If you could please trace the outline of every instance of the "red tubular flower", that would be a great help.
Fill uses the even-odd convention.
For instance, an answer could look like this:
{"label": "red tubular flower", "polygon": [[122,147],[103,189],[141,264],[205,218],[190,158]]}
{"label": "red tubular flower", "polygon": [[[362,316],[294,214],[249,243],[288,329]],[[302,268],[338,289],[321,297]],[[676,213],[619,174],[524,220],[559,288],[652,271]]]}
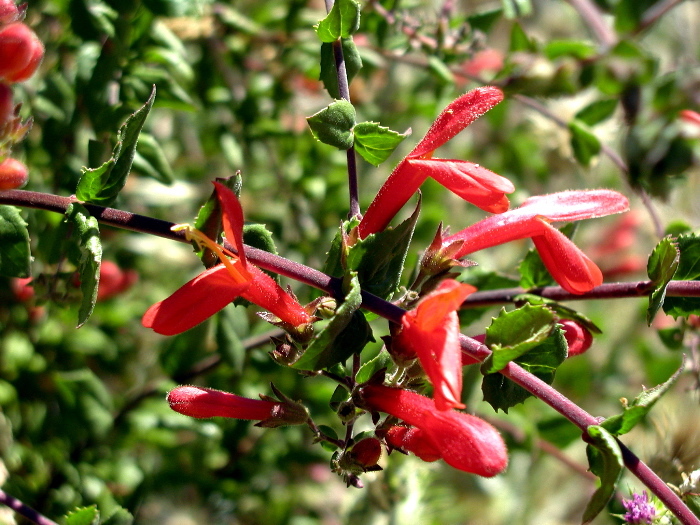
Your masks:
{"label": "red tubular flower", "polygon": [[424,431],[418,428],[402,426],[393,426],[384,432],[384,436],[387,443],[390,447],[399,449],[413,453],[422,460],[428,462],[436,461],[442,458],[440,452],[430,440]]}
{"label": "red tubular flower", "polygon": [[249,399],[226,392],[202,387],[190,386],[182,386],[174,389],[167,394],[166,399],[172,410],[191,417],[198,418],[224,417],[247,420],[265,420],[272,417],[273,411],[280,403],[264,400]]}
{"label": "red tubular flower", "polygon": [[468,295],[476,290],[473,286],[446,279],[432,292],[421,299],[415,309],[406,312],[402,318],[402,329],[392,342],[392,347],[397,346],[404,355],[416,355],[433,386],[436,407],[440,410],[448,410],[452,408],[465,408],[460,400],[462,387],[462,365],[461,348],[459,342],[459,321],[456,311]]}
{"label": "red tubular flower", "polygon": [[629,209],[628,200],[622,194],[609,190],[583,190],[581,191],[568,191],[529,198],[518,208],[484,219],[457,233],[443,239],[442,250],[457,242],[462,243],[451,255],[456,259],[486,248],[525,238],[531,238],[549,272],[564,289],[575,294],[585,293],[594,287],[602,284],[602,275],[598,267],[577,248],[575,244],[553,227],[550,222],[583,220],[623,212]]}
{"label": "red tubular flower", "polygon": [[313,318],[297,300],[279,286],[272,278],[256,267],[247,263],[242,240],[243,214],[240,204],[234,193],[223,185],[215,182],[216,192],[223,211],[223,225],[227,240],[238,254],[228,252],[198,232],[187,232],[216,252],[222,263],[205,271],[183,286],[168,298],[150,307],[142,319],[142,324],[163,335],[174,335],[190,329],[222,309],[236,298],[241,297],[271,312],[287,328],[303,329]]}
{"label": "red tubular flower", "polygon": [[384,184],[367,210],[359,226],[359,237],[363,238],[384,229],[396,214],[429,176],[467,201],[489,212],[500,213],[508,209],[510,203],[504,194],[514,192],[514,187],[510,181],[476,164],[459,160],[432,159],[433,152],[503,99],[503,93],[496,87],[481,87],[464,94],[447,106],[434,122],[425,136],[408,156],[400,162]]}
{"label": "red tubular flower", "polygon": [[[413,392],[379,385],[367,385],[361,388],[360,397],[367,407],[390,414],[421,430],[428,444],[432,444],[432,449],[424,442],[420,445],[427,454],[438,453],[445,462],[457,469],[487,477],[491,477],[501,472],[506,468],[508,460],[506,447],[499,433],[492,425],[477,417],[453,410],[447,411],[438,410],[432,400]],[[418,439],[422,441],[423,437],[419,435]]]}

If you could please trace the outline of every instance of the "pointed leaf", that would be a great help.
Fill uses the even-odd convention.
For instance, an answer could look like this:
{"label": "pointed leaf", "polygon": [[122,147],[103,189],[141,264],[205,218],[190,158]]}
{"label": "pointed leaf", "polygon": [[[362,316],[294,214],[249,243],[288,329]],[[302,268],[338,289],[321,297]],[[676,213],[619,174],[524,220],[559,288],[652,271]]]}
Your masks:
{"label": "pointed leaf", "polygon": [[600,142],[596,136],[587,128],[586,124],[581,121],[575,119],[569,123],[569,130],[571,133],[571,145],[575,156],[578,162],[587,167],[593,158],[600,152],[601,146]]}
{"label": "pointed leaf", "polygon": [[492,349],[492,353],[484,362],[482,366],[483,375],[491,374],[503,369],[509,362],[523,355],[543,343],[550,335],[555,327],[555,318],[553,312],[544,306],[534,306],[528,304],[516,310],[509,312],[502,310],[498,317],[494,319],[486,331],[486,339],[485,344]]}
{"label": "pointed leaf", "polygon": [[647,271],[650,279],[654,284],[655,288],[649,297],[649,305],[647,309],[647,324],[650,326],[656,314],[663,304],[665,299],[666,289],[669,283],[673,278],[677,270],[680,258],[680,252],[676,244],[671,237],[666,237],[659,242],[652,252],[648,260]]}
{"label": "pointed leaf", "polygon": [[90,506],[76,509],[65,516],[64,521],[65,525],[98,525],[100,520],[99,517],[99,512],[95,506]]}
{"label": "pointed leaf", "polygon": [[[329,94],[334,99],[341,99],[338,83],[338,78],[333,43],[323,43],[321,46],[321,70],[319,80],[321,80]],[[356,46],[351,38],[342,38],[341,42],[346,71],[347,81],[349,85],[362,67],[362,60]]]}
{"label": "pointed leaf", "polygon": [[325,143],[343,150],[349,149],[353,144],[353,135],[352,130],[355,125],[355,118],[356,114],[353,106],[350,102],[343,100],[337,100],[319,112],[306,119],[315,138],[321,142]]}
{"label": "pointed leaf", "polygon": [[31,259],[29,237],[26,223],[21,216],[19,209],[11,206],[0,206],[0,275],[11,277],[18,277],[25,278],[30,276],[30,267]]}
{"label": "pointed leaf", "polygon": [[381,370],[387,368],[393,363],[390,354],[385,351],[381,351],[375,358],[362,365],[359,370],[355,380],[359,384],[367,382],[374,375]]}
{"label": "pointed leaf", "polygon": [[72,203],[65,212],[64,220],[72,230],[71,243],[69,250],[69,256],[71,260],[78,268],[82,298],[78,316],[78,328],[84,324],[90,316],[96,303],[99,282],[102,251],[98,221],[81,205],[77,203]]}
{"label": "pointed leaf", "polygon": [[587,431],[591,444],[586,448],[591,471],[601,479],[601,485],[596,491],[589,502],[584,512],[583,519],[584,524],[590,523],[605,507],[614,493],[624,465],[621,451],[616,439],[601,426],[588,426]]}
{"label": "pointed leaf", "polygon": [[[686,234],[678,237],[676,241],[677,246],[680,253],[677,270],[673,278],[677,280],[700,280],[700,237],[694,234]],[[686,317],[693,314],[700,315],[700,297],[666,297],[663,304],[663,311],[675,317],[682,316]]]}
{"label": "pointed leaf", "polygon": [[154,86],[150,96],[145,105],[130,116],[119,129],[117,136],[117,142],[113,150],[112,158],[97,168],[84,168],[76,190],[76,197],[80,200],[104,206],[109,206],[114,202],[118,194],[124,186],[134,160],[138,138],[147,116],[154,103],[156,90]]}
{"label": "pointed leaf", "polygon": [[354,0],[336,0],[331,10],[325,18],[319,22],[315,29],[320,40],[327,43],[332,42],[340,38],[348,38],[359,29],[361,5]]}
{"label": "pointed leaf", "polygon": [[362,313],[358,311],[362,301],[360,284],[356,272],[352,272],[346,281],[348,290],[343,303],[338,306],[335,313],[326,326],[317,333],[298,361],[291,366],[295,368],[305,370],[319,370],[342,362],[355,353],[360,351],[368,341],[372,340],[371,330]]}
{"label": "pointed leaf", "polygon": [[142,133],[138,139],[136,154],[134,158],[134,169],[138,169],[148,176],[166,185],[171,185],[174,180],[174,175],[169,163],[160,145],[152,135],[147,133]]}
{"label": "pointed leaf", "polygon": [[412,215],[395,228],[389,228],[376,234],[371,234],[362,240],[358,240],[348,251],[347,260],[347,269],[356,271],[360,282],[363,289],[385,299],[389,298],[398,288],[405,260],[420,211],[420,200]]}
{"label": "pointed leaf", "polygon": [[684,367],[683,364],[667,381],[653,388],[645,390],[634,399],[631,404],[625,406],[623,413],[608,418],[599,425],[604,428],[613,435],[618,436],[626,434],[643,419],[653,406],[670,388],[677,380]]}
{"label": "pointed leaf", "polygon": [[[545,341],[514,361],[535,376],[549,384],[553,382],[557,367],[567,358],[567,344],[561,328],[556,327]],[[482,385],[482,390],[485,400],[496,410],[501,409],[507,413],[509,408],[523,402],[533,395],[520,386],[498,373],[485,375]]]}
{"label": "pointed leaf", "polygon": [[357,124],[353,129],[355,140],[355,150],[368,162],[377,166],[386,160],[400,143],[411,133],[410,129],[401,134],[386,127],[380,126],[379,123],[371,122],[363,122]]}
{"label": "pointed leaf", "polygon": [[594,101],[579,111],[574,117],[589,126],[595,125],[611,117],[617,107],[618,99],[613,98]]}

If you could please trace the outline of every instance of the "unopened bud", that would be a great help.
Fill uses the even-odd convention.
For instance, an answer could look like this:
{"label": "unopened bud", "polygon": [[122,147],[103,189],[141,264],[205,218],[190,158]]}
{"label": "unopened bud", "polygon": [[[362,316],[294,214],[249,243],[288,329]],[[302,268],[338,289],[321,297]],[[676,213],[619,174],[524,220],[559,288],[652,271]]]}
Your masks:
{"label": "unopened bud", "polygon": [[16,159],[8,158],[0,163],[0,190],[9,190],[18,188],[26,184],[28,177],[28,170],[26,166]]}
{"label": "unopened bud", "polygon": [[590,348],[593,340],[593,336],[589,330],[578,322],[568,319],[558,321],[561,326],[568,346],[568,357],[571,357],[582,354]]}

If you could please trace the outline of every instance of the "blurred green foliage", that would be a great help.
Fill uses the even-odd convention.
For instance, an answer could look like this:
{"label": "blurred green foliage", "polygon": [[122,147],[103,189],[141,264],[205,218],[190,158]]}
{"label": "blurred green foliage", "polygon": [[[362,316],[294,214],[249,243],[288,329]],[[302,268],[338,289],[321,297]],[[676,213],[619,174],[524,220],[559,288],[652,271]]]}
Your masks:
{"label": "blurred green foliage", "polygon": [[[365,490],[348,489],[327,467],[332,453],[314,444],[307,428],[261,429],[236,420],[199,421],[172,412],[162,398],[176,384],[195,383],[252,397],[269,392],[270,381],[293,399],[303,399],[317,422],[343,432],[328,405],[337,384],[320,377],[313,381],[281,368],[269,358],[268,325],[244,307],[229,306],[212,321],[175,337],[160,337],[140,326],[140,315],[201,268],[189,246],[101,226],[103,258],[138,272],[139,281],[117,297],[98,302],[89,320],[77,331],[82,299],[72,275],[81,263],[64,249],[65,228],[59,215],[37,210],[3,211],[2,219],[29,223],[35,296],[20,300],[5,276],[0,284],[0,456],[7,473],[2,489],[53,518],[93,504],[107,523],[128,523],[127,511],[140,523],[321,524],[340,523],[578,523],[595,485],[585,476],[584,450],[575,428],[535,398],[510,408],[506,417],[481,400],[479,373],[465,372],[469,408],[499,423],[511,451],[510,469],[498,478],[486,480],[396,454],[382,461],[385,471],[367,476]],[[35,118],[32,133],[15,151],[32,170],[28,190],[73,195],[85,168],[96,169],[108,162],[117,144],[119,127],[158,90],[134,153],[133,169],[114,207],[176,222],[191,222],[211,192],[210,180],[242,173],[245,218],[267,226],[281,255],[319,269],[348,210],[346,155],[314,139],[305,120],[333,102],[324,88],[338,90],[323,69],[329,59],[312,27],[326,16],[322,2],[295,0],[285,2],[186,0],[30,0],[26,20],[46,45],[46,57],[38,75],[14,91],[24,116]],[[359,121],[374,121],[393,130],[415,130],[380,167],[358,161],[362,209],[369,203],[394,165],[414,144],[449,100],[483,82],[502,86],[507,99],[439,152],[442,158],[470,159],[514,181],[516,205],[530,195],[576,188],[610,187],[631,196],[654,196],[660,225],[647,218],[641,198],[633,197],[633,212],[642,218],[631,243],[611,254],[602,248],[616,225],[614,217],[580,225],[577,239],[611,276],[625,256],[645,259],[672,219],[696,226],[700,129],[678,120],[679,109],[699,109],[700,41],[695,30],[700,14],[696,3],[685,2],[658,18],[649,18],[661,1],[599,0],[594,3],[612,18],[613,43],[598,40],[567,1],[448,2],[375,0],[360,2],[361,24],[352,45],[344,44],[355,77],[349,88]],[[603,331],[589,353],[561,365],[554,386],[597,416],[619,413],[617,399],[665,381],[678,367],[682,350],[697,358],[698,322],[661,316],[647,328],[645,300],[627,299],[575,304]],[[695,392],[678,386],[657,408],[665,431],[657,435],[648,420],[629,437],[671,481],[699,467],[700,422]],[[429,245],[440,222],[457,231],[485,215],[429,180],[422,188],[421,211],[406,259],[405,286],[419,252]],[[485,290],[518,285],[520,260],[525,283],[546,284],[521,242],[474,255],[480,267],[462,269],[463,279]],[[461,311],[463,332],[481,335],[498,308]],[[581,465],[577,471],[543,451],[542,439]],[[290,282],[303,303],[317,292]],[[696,366],[678,382],[695,390]],[[379,353],[380,341],[363,353],[364,363]],[[676,444],[689,439],[694,452],[679,453]],[[622,279],[647,279],[638,266]],[[381,320],[369,319],[378,332],[387,330]],[[677,301],[684,316],[696,308]]]}

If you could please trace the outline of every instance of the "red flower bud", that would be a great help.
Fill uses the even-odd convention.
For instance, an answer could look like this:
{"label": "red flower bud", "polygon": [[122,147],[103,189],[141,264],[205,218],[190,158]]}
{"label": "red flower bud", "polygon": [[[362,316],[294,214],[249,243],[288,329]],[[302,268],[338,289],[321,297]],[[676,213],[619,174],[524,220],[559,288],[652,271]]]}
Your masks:
{"label": "red flower bud", "polygon": [[270,418],[273,410],[279,403],[263,400],[249,399],[230,393],[207,388],[192,386],[182,386],[174,389],[167,394],[166,399],[171,409],[182,414],[196,418],[226,417],[247,420],[264,420]]}
{"label": "red flower bud", "polygon": [[33,31],[27,26],[20,22],[14,22],[0,29],[0,78],[10,82],[20,82],[29,78],[34,72],[43,58],[44,46]]}
{"label": "red flower bud", "polygon": [[133,270],[122,271],[114,262],[107,260],[103,260],[100,266],[100,276],[97,300],[100,301],[106,300],[118,295],[125,291],[135,283],[138,278],[138,273]]}
{"label": "red flower bud", "polygon": [[10,283],[11,289],[16,300],[20,302],[26,302],[30,300],[34,297],[35,293],[34,287],[31,284],[33,280],[32,276],[27,278],[13,278]]}
{"label": "red flower bud", "polygon": [[365,469],[367,468],[376,466],[382,454],[382,449],[380,441],[375,438],[367,438],[360,441],[353,446],[351,452],[353,458],[356,463]]}
{"label": "red flower bud", "polygon": [[15,159],[7,158],[6,160],[0,163],[0,190],[9,190],[18,188],[26,184],[28,177],[28,171],[25,165]]}
{"label": "red flower bud", "polygon": [[575,321],[567,319],[558,321],[562,327],[568,346],[568,357],[576,356],[585,352],[591,346],[593,338],[591,332],[581,324]]}

